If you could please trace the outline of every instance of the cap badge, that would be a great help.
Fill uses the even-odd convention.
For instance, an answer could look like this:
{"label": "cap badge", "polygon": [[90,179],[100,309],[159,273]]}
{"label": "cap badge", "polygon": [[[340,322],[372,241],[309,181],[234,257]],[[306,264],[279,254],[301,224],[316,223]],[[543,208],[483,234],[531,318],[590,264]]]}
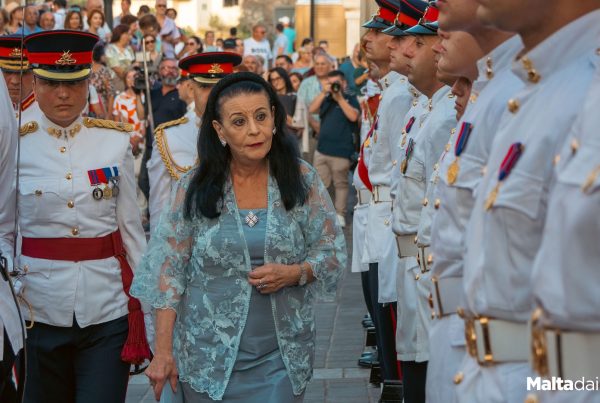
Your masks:
{"label": "cap badge", "polygon": [[71,65],[76,64],[77,60],[72,57],[71,52],[67,50],[68,51],[63,51],[63,53],[59,59],[55,62],[55,64],[60,65]]}
{"label": "cap badge", "polygon": [[209,68],[208,73],[213,74],[220,74],[224,72],[224,70],[222,69],[220,64],[212,64],[210,70]]}
{"label": "cap badge", "polygon": [[9,55],[9,57],[21,57],[22,53],[20,48],[13,48]]}

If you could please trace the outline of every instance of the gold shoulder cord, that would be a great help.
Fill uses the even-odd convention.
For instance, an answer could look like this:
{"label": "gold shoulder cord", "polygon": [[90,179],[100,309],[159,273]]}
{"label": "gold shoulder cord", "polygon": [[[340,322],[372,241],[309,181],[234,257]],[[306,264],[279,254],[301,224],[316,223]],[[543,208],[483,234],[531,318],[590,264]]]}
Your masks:
{"label": "gold shoulder cord", "polygon": [[109,120],[84,117],[83,122],[84,126],[88,128],[101,128],[117,130],[123,132],[129,132],[133,131],[133,125],[127,123],[117,122]]}
{"label": "gold shoulder cord", "polygon": [[37,122],[33,121],[29,121],[31,122],[26,123],[20,127],[19,131],[19,135],[22,137],[34,132],[38,130],[39,126]]}
{"label": "gold shoulder cord", "polygon": [[[175,180],[179,180],[181,174],[187,173],[193,166],[187,166],[183,167],[177,164],[169,148],[168,143],[165,137],[165,129],[171,127],[187,123],[189,118],[183,117],[182,118],[161,124],[155,129],[155,141],[162,160],[171,177]],[[195,163],[198,164],[198,158]]]}

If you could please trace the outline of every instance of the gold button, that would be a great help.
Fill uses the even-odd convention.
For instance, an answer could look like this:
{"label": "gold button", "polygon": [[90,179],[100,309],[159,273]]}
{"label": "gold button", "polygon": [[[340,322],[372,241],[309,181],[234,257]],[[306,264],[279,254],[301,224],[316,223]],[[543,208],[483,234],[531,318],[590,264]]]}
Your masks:
{"label": "gold button", "polygon": [[555,155],[555,156],[553,160],[553,164],[556,166],[559,163],[561,158],[560,154],[559,154]]}
{"label": "gold button", "polygon": [[73,208],[74,206],[74,201],[70,200],[69,200],[67,204],[67,205],[69,208]]}
{"label": "gold button", "polygon": [[520,105],[517,99],[510,99],[508,102],[508,110],[512,113],[514,114],[515,113],[519,110]]}
{"label": "gold button", "polygon": [[441,202],[439,198],[437,199],[435,199],[434,206],[434,207],[436,210],[439,209]]}
{"label": "gold button", "polygon": [[72,178],[72,173],[67,173],[65,177],[67,180],[71,180]]}
{"label": "gold button", "polygon": [[79,229],[77,227],[73,227],[75,228],[72,228],[72,235],[76,236],[79,235]]}
{"label": "gold button", "polygon": [[60,147],[60,149],[59,149],[61,153],[65,153],[67,149],[65,148],[67,147],[62,146],[64,147]]}
{"label": "gold button", "polygon": [[458,307],[457,310],[457,314],[460,318],[464,318],[465,317],[465,313],[463,308],[462,307]]}
{"label": "gold button", "polygon": [[456,373],[453,379],[454,384],[458,385],[459,384],[463,381],[464,377],[464,376],[463,372],[460,372]]}
{"label": "gold button", "polygon": [[386,226],[389,225],[389,221],[387,218],[385,221],[384,219],[384,223]]}
{"label": "gold button", "polygon": [[42,191],[40,190],[35,190],[35,194],[36,196],[40,196],[42,195]]}
{"label": "gold button", "polygon": [[439,170],[439,164],[437,163],[435,164],[434,165],[434,169],[435,171]]}
{"label": "gold button", "polygon": [[570,144],[571,150],[574,155],[578,150],[579,148],[579,143],[577,139],[572,139],[571,143]]}
{"label": "gold button", "polygon": [[414,241],[413,240],[414,244],[417,244],[418,240],[418,236],[415,236]]}
{"label": "gold button", "polygon": [[427,258],[427,264],[429,265],[433,264],[433,254],[429,254]]}
{"label": "gold button", "polygon": [[526,396],[524,403],[539,403],[539,398],[534,394],[530,394]]}
{"label": "gold button", "polygon": [[456,132],[456,128],[452,128],[450,133],[453,134],[457,133]]}
{"label": "gold button", "polygon": [[452,144],[448,143],[445,146],[445,151],[448,152],[451,150],[451,145]]}
{"label": "gold button", "polygon": [[415,279],[417,282],[420,278],[420,275],[418,274],[416,276],[415,274]]}
{"label": "gold button", "polygon": [[[428,303],[429,307],[433,310],[434,309],[433,298],[432,293],[430,293],[428,297]],[[433,319],[435,315],[434,316],[434,312],[432,312],[433,317],[431,318]]]}
{"label": "gold button", "polygon": [[28,265],[24,265],[23,270],[26,274],[29,270],[29,266]]}
{"label": "gold button", "polygon": [[397,160],[393,160],[392,165],[395,166],[397,165]]}
{"label": "gold button", "polygon": [[428,204],[428,199],[426,198],[424,198],[422,202],[422,204],[425,208]]}

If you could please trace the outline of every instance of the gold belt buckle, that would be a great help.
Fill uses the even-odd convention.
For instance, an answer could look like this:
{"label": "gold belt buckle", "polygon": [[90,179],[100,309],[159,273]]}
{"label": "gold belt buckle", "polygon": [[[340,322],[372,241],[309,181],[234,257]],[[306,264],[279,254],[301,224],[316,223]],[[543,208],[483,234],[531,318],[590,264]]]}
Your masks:
{"label": "gold belt buckle", "polygon": [[547,351],[547,344],[546,337],[544,332],[545,330],[543,326],[541,326],[541,321],[542,311],[538,308],[532,314],[532,329],[531,351],[532,367],[540,376],[544,377],[549,375],[549,371]]}
{"label": "gold belt buckle", "polygon": [[470,318],[464,318],[465,326],[465,336],[467,351],[470,356],[476,359],[478,358],[477,351],[477,338],[475,330],[474,319]]}
{"label": "gold belt buckle", "polygon": [[377,185],[373,187],[373,193],[372,191],[373,202],[375,203],[379,203],[379,190],[378,192],[379,186]]}
{"label": "gold belt buckle", "polygon": [[485,317],[482,317],[478,319],[480,325],[481,325],[483,335],[484,353],[484,357],[482,362],[478,358],[479,365],[489,365],[494,364],[493,353],[491,347],[491,340],[489,332],[489,318]]}

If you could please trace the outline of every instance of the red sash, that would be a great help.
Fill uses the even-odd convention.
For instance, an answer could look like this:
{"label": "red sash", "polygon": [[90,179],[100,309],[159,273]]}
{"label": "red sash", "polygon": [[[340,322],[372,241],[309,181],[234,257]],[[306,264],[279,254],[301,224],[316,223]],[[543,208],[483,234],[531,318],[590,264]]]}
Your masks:
{"label": "red sash", "polygon": [[139,300],[131,296],[129,292],[133,279],[133,272],[126,258],[126,254],[119,230],[105,236],[97,238],[31,238],[23,237],[22,244],[22,255],[43,259],[71,261],[75,262],[89,260],[105,259],[113,256],[118,260],[121,270],[121,277],[124,291],[128,298],[128,316],[129,328],[128,337],[121,353],[121,359],[129,363],[139,365],[146,359],[150,359],[151,355],[146,336],[144,322],[144,317]]}

